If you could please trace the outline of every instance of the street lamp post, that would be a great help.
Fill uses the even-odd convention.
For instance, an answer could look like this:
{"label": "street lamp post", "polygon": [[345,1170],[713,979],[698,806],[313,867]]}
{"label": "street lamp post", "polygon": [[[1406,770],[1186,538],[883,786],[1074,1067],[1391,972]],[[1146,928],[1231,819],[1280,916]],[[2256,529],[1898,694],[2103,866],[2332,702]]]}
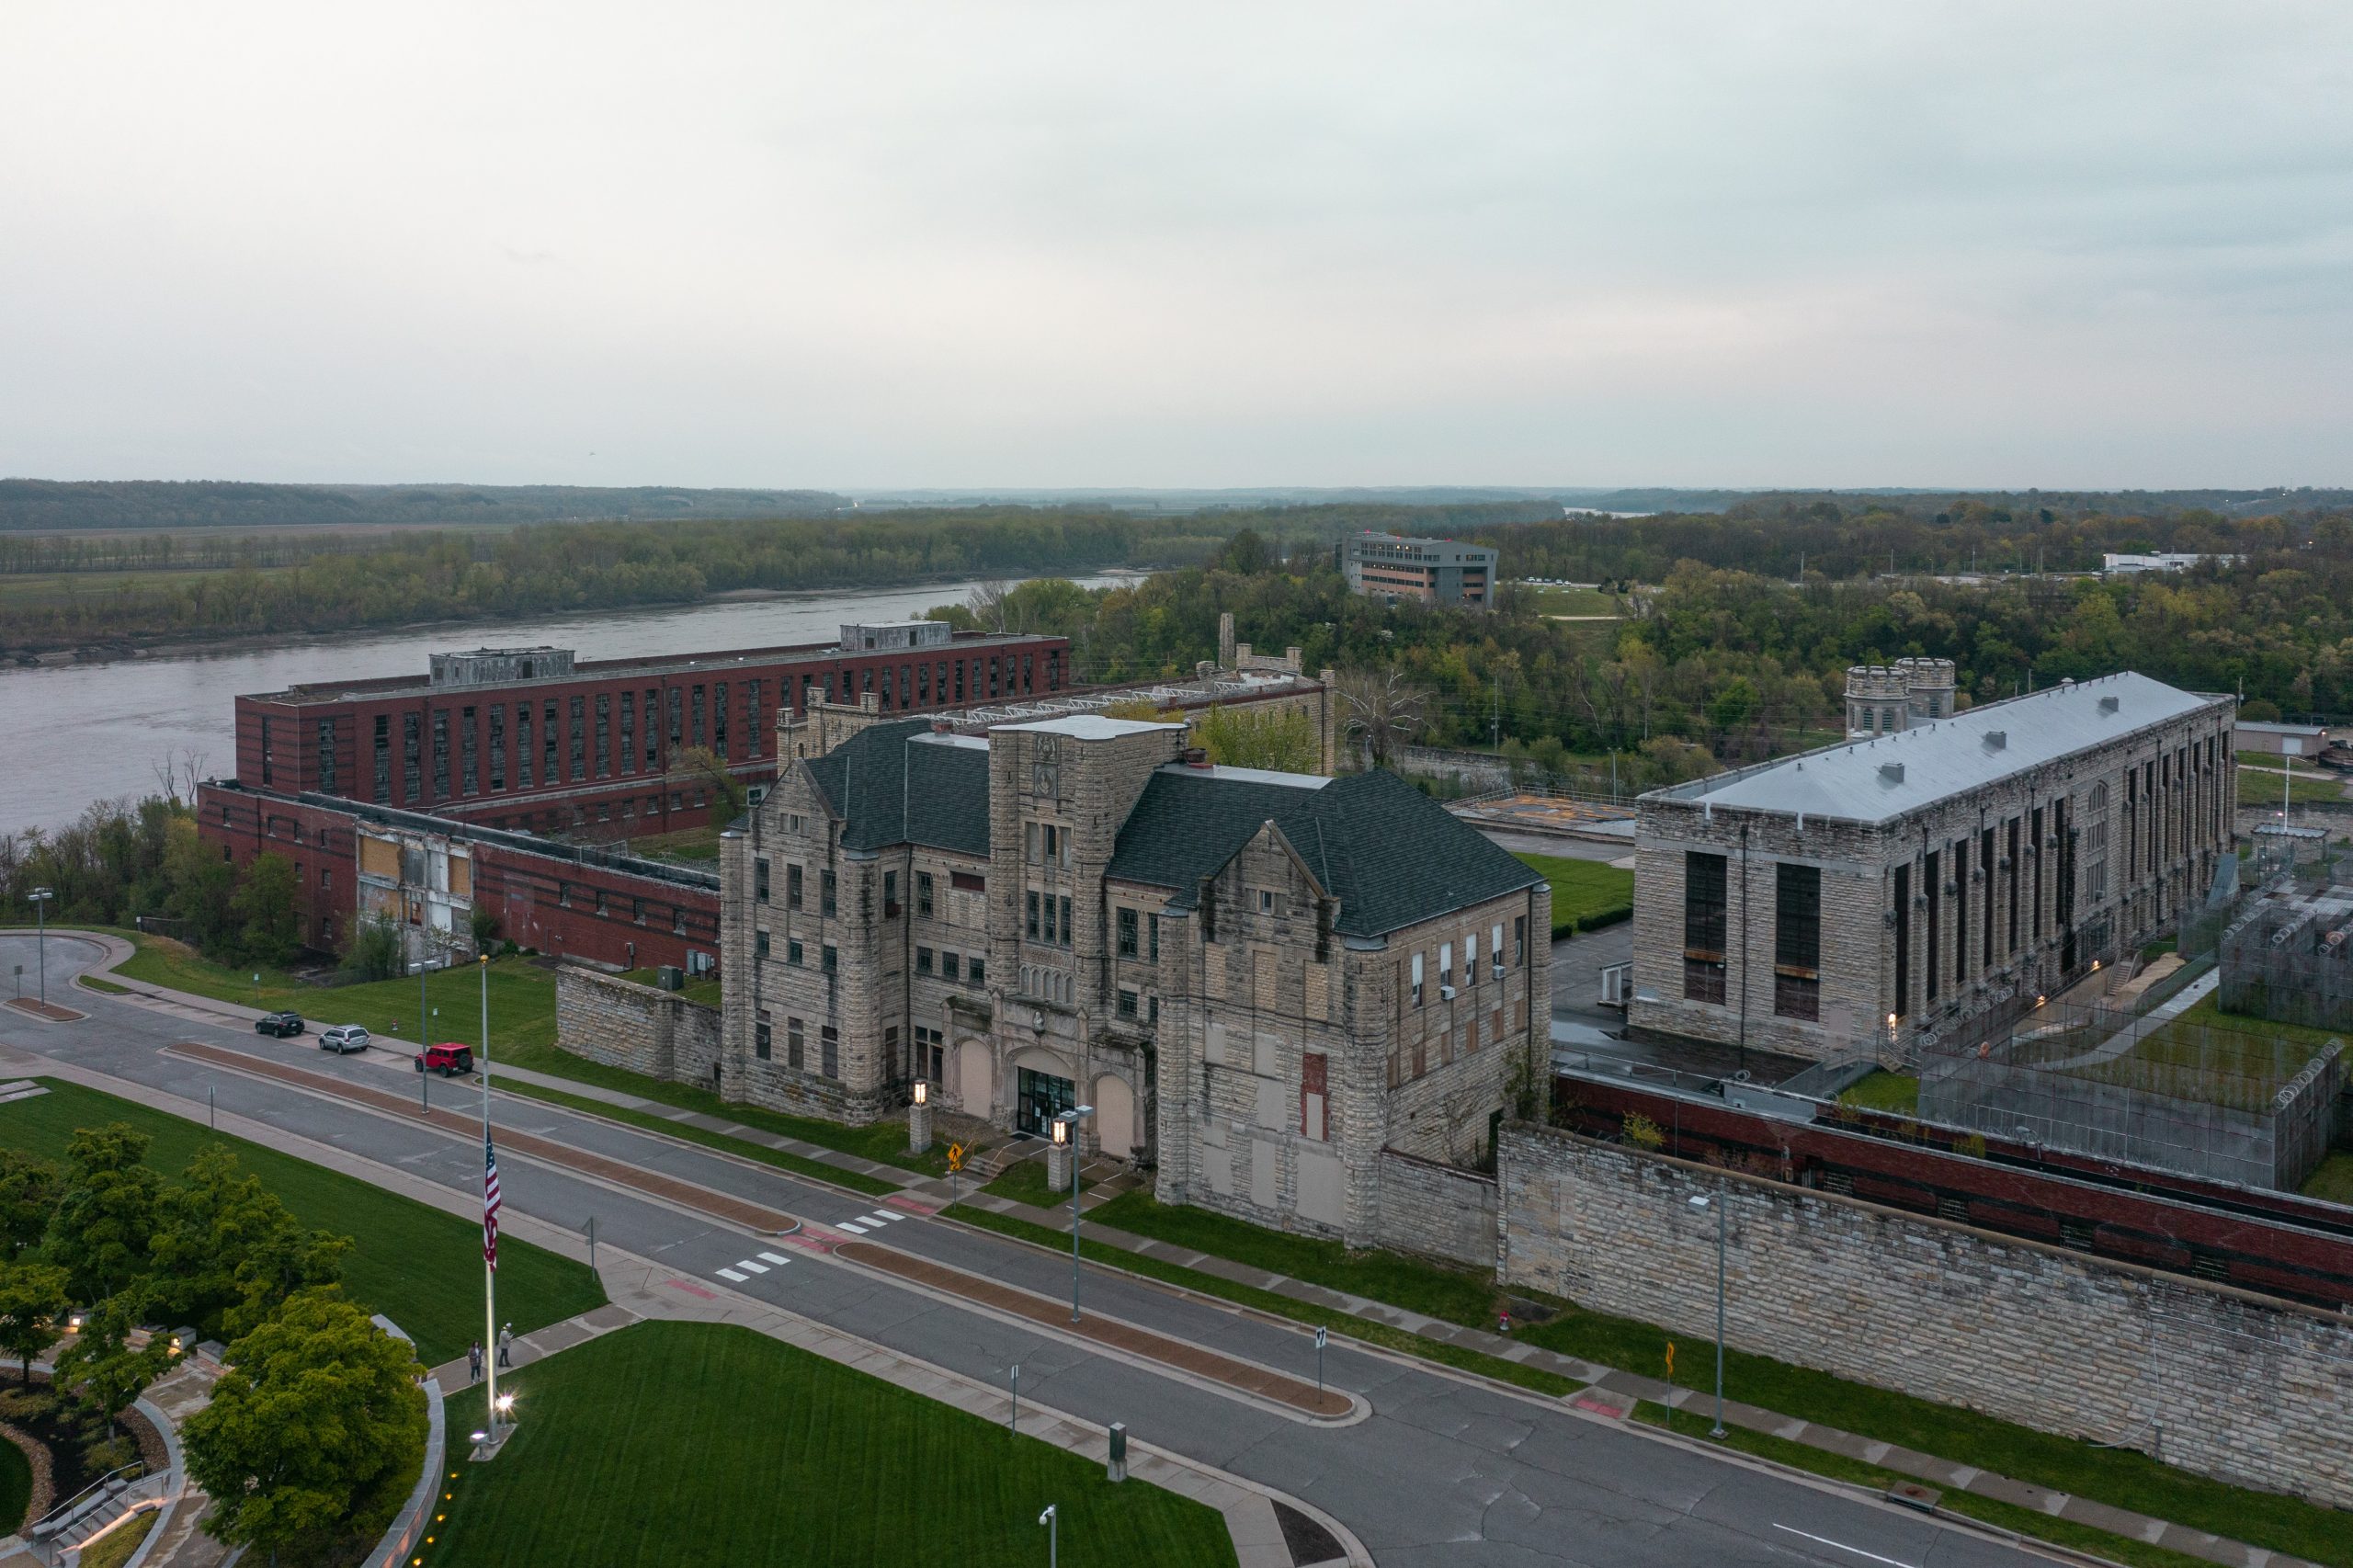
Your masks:
{"label": "street lamp post", "polygon": [[46,1011],[45,977],[45,904],[55,897],[53,890],[48,887],[36,887],[28,895],[37,911],[37,959],[39,969],[39,1001]]}
{"label": "street lamp post", "polygon": [[1093,1114],[1093,1107],[1081,1105],[1062,1112],[1053,1120],[1053,1135],[1056,1144],[1067,1143],[1069,1147],[1073,1251],[1073,1288],[1072,1324],[1080,1323],[1080,1208],[1079,1150],[1076,1129],[1080,1119]]}
{"label": "street lamp post", "polygon": [[1039,1517],[1039,1523],[1049,1529],[1049,1568],[1058,1568],[1058,1505],[1049,1505]]}
{"label": "street lamp post", "polygon": [[1715,1419],[1710,1436],[1720,1440],[1728,1435],[1723,1422],[1725,1345],[1726,1256],[1726,1209],[1721,1192],[1714,1198],[1698,1194],[1688,1199],[1691,1208],[1703,1212],[1713,1207],[1718,1222],[1718,1254],[1715,1403]]}

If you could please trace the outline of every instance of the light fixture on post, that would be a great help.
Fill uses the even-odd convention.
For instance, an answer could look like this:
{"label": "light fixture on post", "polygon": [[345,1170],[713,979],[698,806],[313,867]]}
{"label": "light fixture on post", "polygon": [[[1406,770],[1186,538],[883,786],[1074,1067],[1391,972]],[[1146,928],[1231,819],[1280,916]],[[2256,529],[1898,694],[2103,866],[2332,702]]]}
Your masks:
{"label": "light fixture on post", "polygon": [[1688,1201],[1693,1210],[1703,1212],[1713,1207],[1718,1222],[1718,1255],[1716,1356],[1716,1411],[1714,1424],[1709,1436],[1721,1440],[1728,1435],[1723,1421],[1723,1391],[1725,1351],[1725,1242],[1726,1207],[1720,1194],[1713,1198],[1704,1195],[1694,1195]]}
{"label": "light fixture on post", "polygon": [[1067,1164],[1072,1209],[1073,1273],[1072,1321],[1074,1324],[1080,1322],[1080,1188],[1076,1126],[1080,1119],[1095,1113],[1092,1106],[1079,1105],[1061,1113],[1053,1120],[1053,1135],[1056,1148]]}
{"label": "light fixture on post", "polygon": [[928,1100],[928,1083],[918,1078],[913,1085],[908,1127],[908,1153],[915,1154],[925,1153],[931,1148],[933,1141],[932,1114]]}
{"label": "light fixture on post", "polygon": [[56,897],[53,889],[44,886],[34,888],[28,896],[35,907],[37,915],[37,960],[40,975],[39,998],[42,1011],[46,1012],[45,976],[45,904]]}

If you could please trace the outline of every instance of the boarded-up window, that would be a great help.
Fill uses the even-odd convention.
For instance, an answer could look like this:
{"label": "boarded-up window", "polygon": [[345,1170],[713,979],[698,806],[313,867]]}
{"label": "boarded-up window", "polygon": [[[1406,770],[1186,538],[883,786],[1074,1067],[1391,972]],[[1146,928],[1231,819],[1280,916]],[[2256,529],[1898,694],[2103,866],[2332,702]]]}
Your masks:
{"label": "boarded-up window", "polygon": [[1227,994],[1224,949],[1216,944],[1205,942],[1204,976],[1205,989],[1211,999],[1223,1000]]}
{"label": "boarded-up window", "polygon": [[392,881],[399,881],[401,872],[401,858],[399,846],[394,841],[364,836],[359,839],[360,871],[364,875],[377,877]]}
{"label": "boarded-up window", "polygon": [[1272,947],[1254,944],[1250,949],[1253,970],[1253,1005],[1262,1010],[1273,1010],[1279,1006],[1279,951]]}
{"label": "boarded-up window", "polygon": [[470,859],[460,857],[451,856],[449,865],[449,892],[453,897],[471,899],[472,893]]}
{"label": "boarded-up window", "polygon": [[1304,969],[1304,995],[1306,1015],[1313,1019],[1328,1021],[1330,1017],[1330,966],[1324,964],[1309,964]]}
{"label": "boarded-up window", "polygon": [[1307,1052],[1302,1057],[1300,1130],[1302,1136],[1318,1142],[1328,1141],[1327,1056],[1321,1052]]}

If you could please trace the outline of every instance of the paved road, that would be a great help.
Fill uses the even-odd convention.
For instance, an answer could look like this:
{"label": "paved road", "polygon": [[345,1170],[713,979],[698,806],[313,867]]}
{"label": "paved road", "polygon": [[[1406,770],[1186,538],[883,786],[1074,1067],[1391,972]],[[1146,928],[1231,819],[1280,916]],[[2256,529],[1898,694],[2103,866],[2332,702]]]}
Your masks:
{"label": "paved road", "polygon": [[[1428,1564],[1722,1565],[1815,1562],[1845,1568],[2009,1568],[2044,1559],[1912,1516],[1821,1490],[1403,1362],[1334,1344],[1325,1375],[1370,1403],[1371,1416],[1347,1427],[1318,1426],[909,1289],[837,1260],[809,1255],[560,1170],[510,1157],[500,1172],[507,1207],[574,1230],[596,1215],[599,1238],[705,1281],[767,1250],[792,1260],[725,1284],[819,1321],[977,1378],[998,1381],[1017,1362],[1024,1396],[1097,1422],[1126,1421],[1134,1436],[1314,1502],[1351,1526],[1384,1568]],[[362,1083],[415,1085],[404,1060],[328,1057],[310,1040],[261,1040],[244,1024],[74,990],[65,994],[92,1015],[81,1024],[48,1025],[0,1009],[0,1042],[203,1102],[209,1085],[222,1108],[467,1193],[479,1190],[479,1153],[468,1142],[271,1083],[161,1054],[182,1040],[239,1046]],[[874,1202],[522,1098],[496,1102],[495,1125],[558,1140],[833,1225],[875,1211]],[[1088,1307],[1276,1368],[1313,1374],[1310,1336],[1091,1269],[1083,1285]],[[888,1224],[876,1240],[1043,1293],[1068,1290],[1066,1262],[955,1226],[914,1217]],[[51,987],[98,956],[92,944],[51,938]],[[30,937],[0,937],[0,972],[32,959]],[[436,1103],[477,1103],[461,1081],[434,1082]]]}

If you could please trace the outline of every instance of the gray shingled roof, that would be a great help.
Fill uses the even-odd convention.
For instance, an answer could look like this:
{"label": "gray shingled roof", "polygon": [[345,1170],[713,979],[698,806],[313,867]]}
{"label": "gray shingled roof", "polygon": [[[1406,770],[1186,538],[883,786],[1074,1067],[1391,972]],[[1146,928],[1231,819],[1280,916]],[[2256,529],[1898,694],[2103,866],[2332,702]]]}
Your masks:
{"label": "gray shingled roof", "polygon": [[[1540,875],[1392,773],[1379,771],[1322,781],[1320,788],[1273,782],[1241,770],[1201,770],[1173,765],[1154,772],[1120,830],[1108,876],[1172,891],[1171,908],[1192,908],[1200,879],[1221,870],[1268,820],[1275,823],[1341,906],[1336,928],[1342,936],[1374,937],[1541,882]],[[830,804],[848,820],[844,846],[872,849],[907,842],[984,856],[988,853],[989,756],[978,746],[917,742],[931,730],[927,721],[912,720],[871,727],[827,756],[804,764]]]}
{"label": "gray shingled roof", "polygon": [[875,849],[906,842],[984,856],[988,854],[989,761],[985,751],[974,746],[908,743],[932,732],[928,720],[912,720],[869,728],[826,756],[805,764],[832,808],[848,820],[842,842],[845,848]]}
{"label": "gray shingled roof", "polygon": [[1376,771],[1336,778],[1320,790],[1258,782],[1171,766],[1154,774],[1120,832],[1109,876],[1173,890],[1171,908],[1192,908],[1200,879],[1220,870],[1268,820],[1275,823],[1319,881],[1341,903],[1336,929],[1344,936],[1376,937],[1463,906],[1537,885],[1541,876],[1392,772]]}

